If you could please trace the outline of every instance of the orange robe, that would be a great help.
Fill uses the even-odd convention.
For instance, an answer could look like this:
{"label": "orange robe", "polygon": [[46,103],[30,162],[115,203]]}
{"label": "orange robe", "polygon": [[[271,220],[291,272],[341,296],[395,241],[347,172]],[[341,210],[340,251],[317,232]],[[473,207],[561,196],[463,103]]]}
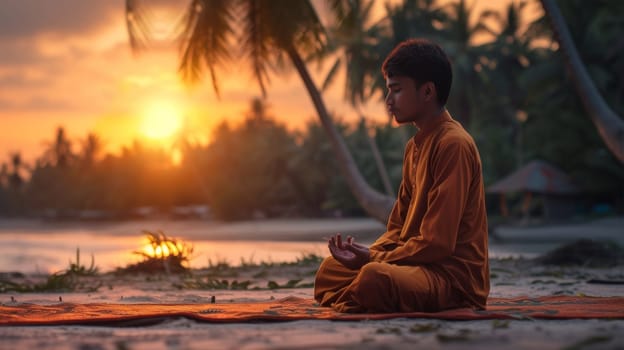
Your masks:
{"label": "orange robe", "polygon": [[359,270],[350,270],[331,257],[325,258],[317,273],[314,292],[315,299],[325,306],[331,306],[342,312],[436,311],[456,307],[485,308],[489,287],[488,240],[486,209],[480,157],[476,146],[470,135],[446,111],[422,127],[416,135],[407,143],[404,158],[402,178],[397,199],[388,220],[387,231],[370,246],[371,261]]}

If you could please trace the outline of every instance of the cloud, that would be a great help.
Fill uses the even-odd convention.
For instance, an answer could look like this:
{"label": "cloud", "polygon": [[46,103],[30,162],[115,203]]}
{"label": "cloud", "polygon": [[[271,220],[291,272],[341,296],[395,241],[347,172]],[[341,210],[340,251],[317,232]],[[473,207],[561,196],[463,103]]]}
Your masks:
{"label": "cloud", "polygon": [[48,111],[63,110],[74,107],[70,103],[52,98],[40,96],[34,96],[24,101],[18,101],[0,98],[0,111],[22,111],[26,110],[31,111]]}
{"label": "cloud", "polygon": [[[0,4],[0,39],[7,38],[26,38],[41,34],[56,34],[65,35],[78,33],[82,35],[96,31],[125,16],[125,0],[2,0]],[[190,1],[168,0],[148,0],[142,2],[143,7],[151,14],[167,13],[171,16],[165,16],[165,20],[177,19],[185,10]],[[157,15],[155,19],[160,19]]]}
{"label": "cloud", "polygon": [[50,86],[50,82],[48,80],[40,78],[28,77],[20,72],[12,71],[9,73],[4,75],[0,74],[0,89],[17,89],[32,88],[37,87],[37,88]]}
{"label": "cloud", "polygon": [[65,34],[94,31],[107,24],[115,17],[123,16],[124,4],[123,0],[91,0],[87,1],[81,0],[55,0],[51,1],[33,0],[12,0],[0,2],[0,38],[14,38],[27,37],[44,33]]}
{"label": "cloud", "polygon": [[0,68],[3,66],[22,66],[26,65],[37,64],[41,62],[43,58],[36,46],[34,42],[28,41],[4,40],[0,39],[0,49],[2,53],[0,56]]}

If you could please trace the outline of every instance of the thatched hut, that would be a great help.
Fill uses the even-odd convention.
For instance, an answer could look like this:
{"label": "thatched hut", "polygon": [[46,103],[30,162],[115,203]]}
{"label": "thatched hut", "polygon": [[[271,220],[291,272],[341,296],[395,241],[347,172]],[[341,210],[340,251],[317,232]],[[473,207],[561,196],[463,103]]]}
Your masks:
{"label": "thatched hut", "polygon": [[523,193],[524,195],[521,211],[524,217],[528,217],[532,201],[534,196],[538,196],[542,199],[543,205],[542,209],[545,218],[558,218],[567,217],[573,215],[576,209],[574,198],[580,191],[569,176],[551,164],[540,160],[534,160],[525,165],[487,188],[485,192],[500,194],[501,203],[501,214],[504,216],[509,216],[506,201],[506,195],[512,193]]}

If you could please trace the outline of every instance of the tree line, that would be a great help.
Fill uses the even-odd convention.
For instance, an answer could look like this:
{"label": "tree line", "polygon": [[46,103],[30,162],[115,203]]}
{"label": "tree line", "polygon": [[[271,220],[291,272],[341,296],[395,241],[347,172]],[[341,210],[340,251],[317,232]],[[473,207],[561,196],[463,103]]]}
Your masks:
{"label": "tree line", "polygon": [[[239,128],[221,124],[209,146],[180,142],[184,162],[176,169],[163,170],[165,152],[148,150],[137,143],[118,156],[110,155],[95,163],[89,161],[85,144],[78,158],[49,153],[32,167],[30,181],[18,176],[23,170],[19,154],[13,154],[2,169],[2,211],[41,210],[49,205],[91,208],[107,203],[106,208],[129,208],[146,203],[169,205],[184,203],[208,203],[221,218],[245,218],[259,211],[267,215],[315,215],[334,208],[357,212],[361,210],[350,193],[359,193],[351,187],[353,170],[347,166],[350,156],[365,180],[379,193],[386,192],[366,135],[373,135],[394,188],[398,186],[404,141],[414,130],[394,129],[387,125],[369,125],[363,117],[357,125],[340,124],[335,129],[322,99],[323,90],[332,84],[337,72],[346,72],[345,98],[357,109],[363,101],[378,100],[384,95],[384,81],[378,70],[384,57],[397,43],[412,37],[428,37],[442,44],[453,62],[454,82],[447,108],[472,134],[481,152],[487,186],[532,159],[548,160],[569,174],[586,195],[603,198],[621,204],[624,197],[624,167],[605,145],[586,112],[573,83],[574,74],[566,68],[566,62],[545,15],[527,25],[524,18],[529,1],[511,1],[504,12],[476,12],[463,0],[443,4],[434,0],[408,0],[398,3],[385,3],[383,19],[371,21],[374,0],[328,1],[337,19],[321,29],[308,1],[274,1],[262,3],[263,11],[253,11],[246,0],[218,2],[191,1],[182,36],[184,44],[180,67],[181,75],[192,81],[199,79],[206,69],[218,94],[218,71],[223,62],[235,62],[227,36],[238,29],[244,57],[256,74],[263,92],[270,72],[283,72],[288,60],[297,71],[313,101],[320,123],[311,123],[300,135],[289,132],[269,117],[249,118]],[[598,92],[618,116],[624,115],[624,16],[624,2],[615,0],[595,1],[569,0],[557,2],[577,49]],[[67,181],[70,188],[83,182],[65,180],[69,168],[85,176],[89,171],[78,170],[78,165],[102,168],[95,172],[91,189],[73,192],[59,184]],[[307,66],[330,59],[333,63],[325,80],[317,87],[309,78]],[[137,27],[140,12],[132,12],[134,1],[128,1],[128,23],[133,45],[140,46],[141,33]],[[30,194],[21,201],[6,198],[16,195],[15,187]],[[340,150],[340,134],[344,137],[349,155]],[[58,132],[55,149],[68,148],[60,141]],[[227,24],[240,18],[240,29]],[[35,201],[30,197],[37,192],[42,199]]]}
{"label": "tree line", "polygon": [[[180,134],[176,143],[182,159],[180,164],[173,164],[168,150],[146,146],[137,140],[118,154],[102,154],[103,145],[99,136],[90,133],[83,139],[71,140],[62,127],[58,128],[53,140],[33,164],[24,164],[19,153],[14,153],[2,165],[0,176],[0,216],[52,216],[56,218],[75,218],[82,211],[103,211],[117,218],[130,218],[138,207],[152,207],[166,214],[175,206],[208,205],[215,217],[228,220],[247,219],[254,217],[311,217],[333,215],[339,212],[343,215],[362,215],[362,211],[349,191],[340,175],[328,140],[318,123],[311,122],[299,131],[289,130],[272,116],[264,101],[260,98],[252,100],[250,109],[240,124],[221,123],[213,131],[210,143],[206,144],[191,141],[186,135]],[[338,123],[341,131],[367,179],[377,188],[383,189],[379,172],[374,165],[372,152],[367,141],[371,128],[393,182],[397,187],[400,180],[404,132],[387,124],[374,125]]]}

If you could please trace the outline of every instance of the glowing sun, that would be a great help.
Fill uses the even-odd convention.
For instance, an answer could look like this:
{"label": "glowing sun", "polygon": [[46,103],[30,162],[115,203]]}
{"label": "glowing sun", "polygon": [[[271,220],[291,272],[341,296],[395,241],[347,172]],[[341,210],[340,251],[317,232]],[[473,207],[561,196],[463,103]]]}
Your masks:
{"label": "glowing sun", "polygon": [[181,115],[181,110],[171,103],[163,102],[156,102],[150,104],[145,108],[139,128],[140,131],[145,137],[156,140],[162,140],[170,138],[182,128],[183,119]]}

